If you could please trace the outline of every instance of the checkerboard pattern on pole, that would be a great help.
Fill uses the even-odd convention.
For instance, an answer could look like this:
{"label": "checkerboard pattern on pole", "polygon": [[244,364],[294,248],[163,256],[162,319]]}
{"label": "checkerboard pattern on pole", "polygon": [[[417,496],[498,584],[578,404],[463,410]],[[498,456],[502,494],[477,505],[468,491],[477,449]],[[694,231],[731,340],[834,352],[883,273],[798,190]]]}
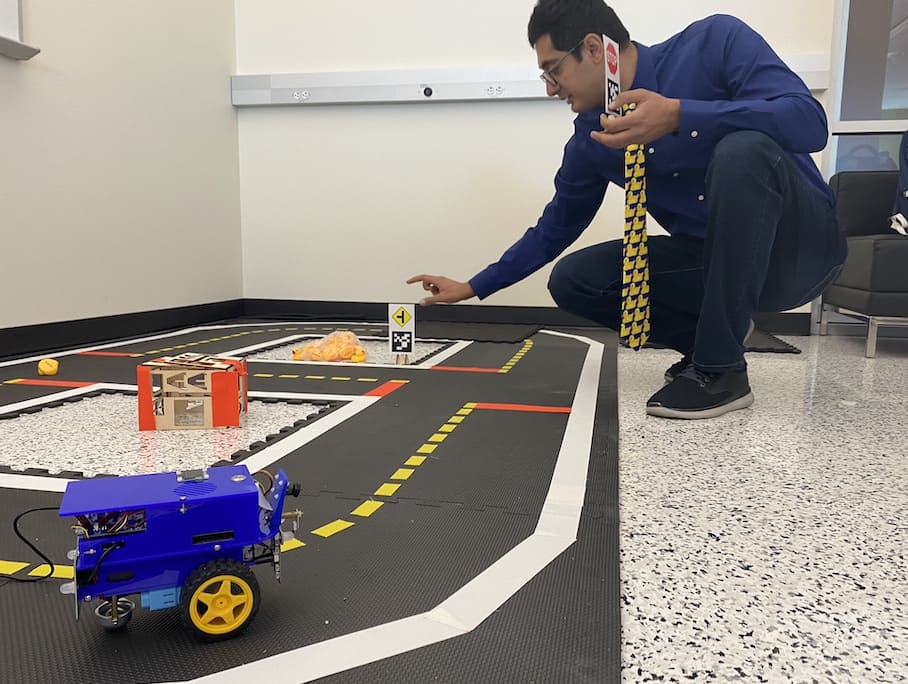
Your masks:
{"label": "checkerboard pattern on pole", "polygon": [[[649,296],[650,292],[646,216],[645,148],[641,145],[633,143],[625,149],[625,226],[623,238],[623,265],[621,318],[619,336],[631,349],[638,349],[644,346],[649,337],[650,329],[650,313]],[[624,107],[625,114],[634,108],[632,104]]]}

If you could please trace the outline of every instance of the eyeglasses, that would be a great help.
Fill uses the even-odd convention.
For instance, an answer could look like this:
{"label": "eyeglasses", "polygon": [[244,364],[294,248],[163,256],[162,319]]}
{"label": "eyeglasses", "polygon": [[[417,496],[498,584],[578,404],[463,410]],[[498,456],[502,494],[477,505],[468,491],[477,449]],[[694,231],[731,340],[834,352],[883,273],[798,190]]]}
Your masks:
{"label": "eyeglasses", "polygon": [[541,80],[549,85],[556,87],[559,85],[556,77],[563,61],[572,53],[584,44],[584,39],[583,39],[564,54],[561,58],[557,60],[553,66],[546,70],[543,70],[539,76]]}

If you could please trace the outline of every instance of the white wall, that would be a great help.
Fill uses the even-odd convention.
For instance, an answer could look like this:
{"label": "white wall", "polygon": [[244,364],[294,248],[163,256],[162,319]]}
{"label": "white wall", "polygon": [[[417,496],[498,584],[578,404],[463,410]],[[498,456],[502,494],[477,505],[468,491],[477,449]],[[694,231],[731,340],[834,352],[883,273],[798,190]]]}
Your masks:
{"label": "white wall", "polygon": [[26,63],[0,57],[0,231],[2,250],[0,328],[197,304],[242,297],[236,113],[229,99],[229,75],[235,71],[234,7],[224,0],[94,0],[29,0],[23,3],[24,34],[42,53]]}
{"label": "white wall", "polygon": [[[485,102],[457,104],[338,106],[245,109],[239,115],[243,231],[244,295],[250,297],[343,301],[412,301],[420,295],[402,281],[422,270],[465,280],[500,255],[537,217],[552,194],[552,179],[572,127],[572,113],[558,102]],[[535,64],[535,55],[526,41],[526,25],[535,0],[462,0],[456,3],[421,0],[366,1],[344,5],[293,0],[237,0],[237,72],[244,74]],[[660,41],[695,19],[717,12],[735,14],[757,28],[782,55],[830,53],[834,0],[715,0],[680,3],[675,0],[614,0],[614,6],[635,39],[647,44]],[[623,193],[612,188],[597,219],[576,247],[620,236]],[[497,305],[549,305],[545,270],[485,301]]]}

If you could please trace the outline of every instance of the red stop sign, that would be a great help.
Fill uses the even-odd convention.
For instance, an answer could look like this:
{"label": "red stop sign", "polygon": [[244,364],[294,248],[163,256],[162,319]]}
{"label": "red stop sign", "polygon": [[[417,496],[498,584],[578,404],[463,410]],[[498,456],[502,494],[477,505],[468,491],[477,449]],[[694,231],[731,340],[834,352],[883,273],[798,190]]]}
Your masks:
{"label": "red stop sign", "polygon": [[612,75],[616,75],[618,68],[618,55],[616,50],[613,44],[609,43],[606,50],[607,54],[607,62],[609,70]]}

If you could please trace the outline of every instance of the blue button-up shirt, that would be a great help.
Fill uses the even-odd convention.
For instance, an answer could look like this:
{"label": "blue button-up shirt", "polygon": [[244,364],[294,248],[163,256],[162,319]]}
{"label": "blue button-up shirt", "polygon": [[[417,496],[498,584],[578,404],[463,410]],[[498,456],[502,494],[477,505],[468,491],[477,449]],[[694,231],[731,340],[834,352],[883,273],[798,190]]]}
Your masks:
{"label": "blue button-up shirt", "polygon": [[[829,138],[825,112],[801,79],[787,67],[760,35],[734,16],[716,15],[695,23],[663,43],[648,47],[638,44],[638,65],[632,89],[646,89],[681,101],[679,130],[647,144],[647,211],[671,234],[704,238],[707,218],[705,175],[716,144],[727,134],[745,129],[766,133],[790,154],[811,185],[832,202],[832,194],[809,154],[824,149]],[[605,147],[589,137],[592,130],[600,130],[601,109],[577,115],[574,133],[565,146],[562,164],[555,178],[555,196],[545,208],[536,226],[531,228],[499,259],[468,281],[481,299],[528,276],[563,253],[589,225],[600,207],[609,182],[624,187],[624,151]]]}

